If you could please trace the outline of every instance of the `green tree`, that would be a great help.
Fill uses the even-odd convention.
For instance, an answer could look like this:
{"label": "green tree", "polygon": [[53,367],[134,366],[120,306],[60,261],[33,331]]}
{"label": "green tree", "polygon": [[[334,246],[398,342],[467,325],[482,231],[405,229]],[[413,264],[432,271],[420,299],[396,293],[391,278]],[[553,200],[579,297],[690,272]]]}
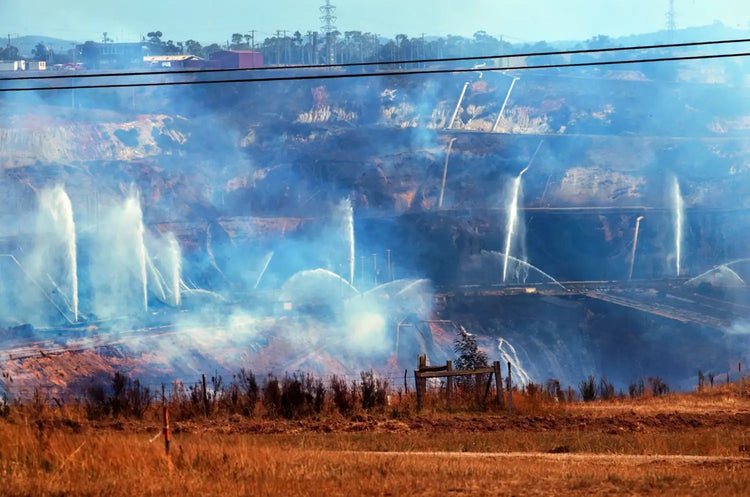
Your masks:
{"label": "green tree", "polygon": [[37,61],[46,61],[48,58],[49,52],[46,46],[42,42],[38,42],[32,50],[32,57]]}
{"label": "green tree", "polygon": [[396,37],[397,53],[396,57],[400,60],[405,60],[410,58],[410,50],[411,44],[407,35],[405,34],[397,34]]}
{"label": "green tree", "polygon": [[232,33],[231,40],[230,49],[235,50],[244,50],[249,48],[247,43],[244,40],[244,36],[240,33]]}
{"label": "green tree", "polygon": [[223,48],[219,45],[215,43],[213,43],[203,48],[203,53],[205,57],[209,57],[212,53],[218,52],[223,50]]}
{"label": "green tree", "polygon": [[176,44],[172,40],[168,40],[163,46],[162,50],[165,55],[169,55],[180,54],[182,53],[182,47],[180,43]]}
{"label": "green tree", "polygon": [[598,49],[611,48],[617,46],[613,42],[609,36],[603,35],[597,35],[585,41],[586,49]]}
{"label": "green tree", "polygon": [[81,47],[80,51],[78,55],[78,60],[84,64],[87,68],[91,68],[96,67],[97,59],[97,44],[92,41],[86,41]]}
{"label": "green tree", "polygon": [[454,350],[457,355],[455,367],[461,370],[469,370],[488,366],[488,356],[483,351],[479,350],[475,335],[468,332],[463,326],[459,326],[457,337],[454,341]]}
{"label": "green tree", "polygon": [[193,55],[200,57],[204,55],[204,50],[200,43],[191,39],[184,42],[184,49],[185,53]]}
{"label": "green tree", "polygon": [[0,59],[5,60],[19,60],[20,58],[18,48],[9,44],[6,48],[0,50]]}
{"label": "green tree", "polygon": [[148,33],[147,32],[148,44],[149,50],[152,55],[164,55],[164,44],[161,39],[163,35],[161,31],[153,31]]}

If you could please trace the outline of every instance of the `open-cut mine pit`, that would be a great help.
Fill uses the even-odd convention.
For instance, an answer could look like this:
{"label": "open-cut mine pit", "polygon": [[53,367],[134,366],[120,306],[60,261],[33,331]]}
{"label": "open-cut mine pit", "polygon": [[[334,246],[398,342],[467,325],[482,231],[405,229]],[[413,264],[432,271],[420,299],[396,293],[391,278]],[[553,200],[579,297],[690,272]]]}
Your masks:
{"label": "open-cut mine pit", "polygon": [[459,325],[474,333],[491,357],[515,363],[515,382],[554,379],[571,386],[592,373],[605,375],[620,388],[641,377],[658,376],[677,388],[690,388],[698,370],[723,373],[747,357],[750,315],[749,203],[750,145],[746,94],[728,85],[677,83],[666,85],[644,78],[618,79],[613,71],[573,78],[550,72],[524,72],[497,123],[511,78],[497,73],[467,76],[365,78],[352,81],[236,84],[147,89],[56,91],[0,96],[0,188],[4,201],[0,217],[0,364],[12,379],[3,388],[20,397],[39,389],[83,388],[87,382],[118,369],[151,383],[197,380],[203,372],[231,374],[243,366],[261,372],[302,371],[345,375],[368,369],[398,376],[424,352],[434,364],[450,358]]}

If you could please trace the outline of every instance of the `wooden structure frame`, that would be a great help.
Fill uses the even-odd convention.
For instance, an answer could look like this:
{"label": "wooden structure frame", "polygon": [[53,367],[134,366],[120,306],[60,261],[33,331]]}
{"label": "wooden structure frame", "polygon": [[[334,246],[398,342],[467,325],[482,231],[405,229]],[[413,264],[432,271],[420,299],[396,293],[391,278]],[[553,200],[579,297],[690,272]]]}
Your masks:
{"label": "wooden structure frame", "polygon": [[[502,381],[501,364],[499,361],[494,361],[492,366],[484,367],[471,370],[454,370],[452,361],[448,360],[444,366],[427,366],[427,359],[426,355],[418,355],[418,366],[414,373],[418,409],[422,409],[424,396],[426,389],[426,380],[429,378],[446,378],[446,403],[450,407],[453,388],[453,378],[459,376],[469,376],[474,375],[476,380],[476,387],[475,392],[477,404],[486,398],[490,389],[493,375],[494,373],[496,388],[496,401],[502,408],[504,405],[504,401]],[[489,374],[484,391],[484,395],[480,398],[480,391],[481,375]]]}

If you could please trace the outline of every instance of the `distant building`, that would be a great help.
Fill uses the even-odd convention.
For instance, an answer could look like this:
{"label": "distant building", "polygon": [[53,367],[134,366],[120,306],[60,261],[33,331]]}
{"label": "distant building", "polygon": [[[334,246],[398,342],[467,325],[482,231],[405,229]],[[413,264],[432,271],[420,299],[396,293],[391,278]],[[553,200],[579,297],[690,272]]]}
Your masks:
{"label": "distant building", "polygon": [[209,67],[223,69],[249,69],[263,67],[263,56],[261,52],[247,51],[234,51],[227,50],[212,53],[209,57]]}
{"label": "distant building", "polygon": [[0,60],[0,71],[22,71],[26,70],[26,61],[24,60],[4,61]]}
{"label": "distant building", "polygon": [[148,68],[163,69],[165,68],[180,69],[188,67],[194,67],[193,63],[202,61],[199,58],[193,55],[181,54],[179,55],[168,55],[146,56],[143,57],[143,65]]}
{"label": "distant building", "polygon": [[86,69],[121,69],[141,66],[143,62],[143,57],[150,54],[147,42],[121,43],[99,43],[91,41],[87,41],[86,43],[76,46],[76,51],[77,59],[81,61]]}
{"label": "distant building", "polygon": [[27,66],[26,70],[33,71],[43,71],[47,69],[46,62],[47,61],[27,61]]}

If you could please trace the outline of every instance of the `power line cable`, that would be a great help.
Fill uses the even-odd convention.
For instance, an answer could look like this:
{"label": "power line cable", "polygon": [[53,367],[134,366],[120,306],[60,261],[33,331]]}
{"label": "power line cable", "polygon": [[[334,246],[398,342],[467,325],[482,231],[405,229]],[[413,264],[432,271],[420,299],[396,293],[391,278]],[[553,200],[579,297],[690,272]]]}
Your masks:
{"label": "power line cable", "polygon": [[739,52],[741,53],[717,54],[625,60],[607,61],[594,61],[575,63],[564,63],[528,66],[515,66],[499,68],[462,68],[442,69],[408,70],[362,73],[326,74],[283,76],[264,78],[237,78],[231,79],[153,82],[96,84],[76,86],[24,87],[16,88],[0,88],[0,92],[101,89],[193,85],[269,82],[338,79],[418,75],[456,73],[520,71],[524,70],[604,66],[663,62],[720,59],[725,58],[750,56],[750,52]]}
{"label": "power line cable", "polygon": [[745,39],[732,39],[664,44],[642,45],[636,46],[539,52],[532,52],[517,54],[503,54],[461,57],[431,58],[385,61],[358,62],[334,64],[307,64],[234,69],[191,69],[156,71],[138,71],[103,73],[48,75],[13,77],[1,77],[0,81],[15,81],[57,79],[76,79],[106,77],[121,77],[187,74],[206,74],[245,71],[272,71],[298,69],[327,69],[409,64],[423,64],[453,62],[464,62],[504,58],[508,59],[533,57],[604,53],[675,48],[682,48],[708,46],[724,44],[737,44],[750,42],[750,38]]}

